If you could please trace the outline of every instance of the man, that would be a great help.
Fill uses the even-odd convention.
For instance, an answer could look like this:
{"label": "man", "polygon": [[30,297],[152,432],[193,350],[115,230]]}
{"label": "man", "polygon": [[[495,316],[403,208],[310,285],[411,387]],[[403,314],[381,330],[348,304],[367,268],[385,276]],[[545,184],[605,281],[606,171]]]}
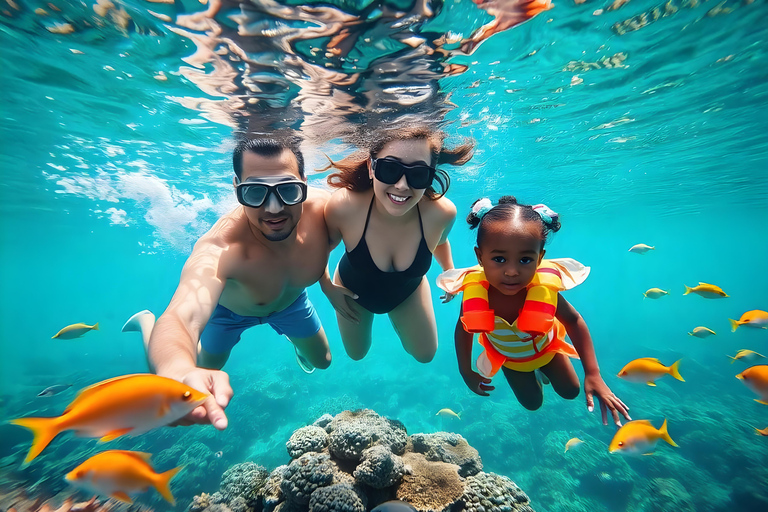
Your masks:
{"label": "man", "polygon": [[139,325],[143,326],[149,362],[157,374],[175,379],[213,396],[187,416],[186,423],[209,422],[222,431],[228,425],[224,410],[233,394],[227,374],[220,370],[245,329],[267,322],[277,333],[286,335],[295,346],[297,358],[305,371],[328,368],[331,361],[328,341],[316,312],[307,297],[305,288],[323,278],[321,285],[332,304],[353,315],[343,295],[353,295],[346,289],[332,285],[326,270],[330,247],[323,212],[329,193],[306,187],[303,157],[296,144],[268,139],[242,141],[234,150],[233,161],[235,176],[233,181],[240,206],[220,219],[196,244],[182,271],[178,287],[168,307],[151,329],[151,312],[135,314],[123,330],[140,330]]}

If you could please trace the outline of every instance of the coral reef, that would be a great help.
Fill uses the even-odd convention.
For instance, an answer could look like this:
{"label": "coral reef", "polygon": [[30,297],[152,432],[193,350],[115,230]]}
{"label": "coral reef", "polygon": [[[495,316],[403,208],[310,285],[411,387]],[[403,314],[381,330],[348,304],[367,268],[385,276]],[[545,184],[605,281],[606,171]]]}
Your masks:
{"label": "coral reef", "polygon": [[336,416],[324,414],[311,425],[297,429],[286,444],[286,450],[292,459],[288,465],[277,466],[268,476],[265,469],[252,462],[238,464],[225,472],[218,493],[197,495],[190,507],[191,512],[362,512],[395,498],[411,504],[420,512],[458,512],[462,510],[473,512],[532,512],[527,495],[507,477],[481,472],[482,462],[478,453],[462,436],[453,433],[417,434],[409,437],[403,423],[380,416],[372,410],[342,411]]}

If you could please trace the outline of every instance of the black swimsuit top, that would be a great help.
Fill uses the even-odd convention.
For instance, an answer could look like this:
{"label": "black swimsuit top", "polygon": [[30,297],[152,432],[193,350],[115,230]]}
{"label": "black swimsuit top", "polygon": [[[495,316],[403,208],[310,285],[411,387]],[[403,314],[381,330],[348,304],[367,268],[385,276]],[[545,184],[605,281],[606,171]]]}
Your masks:
{"label": "black swimsuit top", "polygon": [[432,263],[432,254],[424,237],[423,225],[418,204],[416,205],[421,232],[421,241],[413,262],[406,270],[400,271],[386,272],[379,269],[372,258],[365,238],[375,196],[373,197],[369,208],[363,233],[358,245],[351,251],[345,252],[340,261],[338,268],[339,274],[344,285],[359,296],[357,302],[366,309],[377,314],[390,312],[407,298],[417,289]]}

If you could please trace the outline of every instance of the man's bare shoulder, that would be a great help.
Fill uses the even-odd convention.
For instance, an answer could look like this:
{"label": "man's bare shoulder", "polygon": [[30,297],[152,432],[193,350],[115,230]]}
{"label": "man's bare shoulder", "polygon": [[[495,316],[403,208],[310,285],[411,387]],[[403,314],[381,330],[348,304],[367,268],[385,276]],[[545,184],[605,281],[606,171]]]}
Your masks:
{"label": "man's bare shoulder", "polygon": [[220,218],[198,241],[195,245],[195,248],[212,247],[227,247],[242,241],[244,230],[247,226],[247,219],[244,214],[243,208],[239,206],[234,209]]}

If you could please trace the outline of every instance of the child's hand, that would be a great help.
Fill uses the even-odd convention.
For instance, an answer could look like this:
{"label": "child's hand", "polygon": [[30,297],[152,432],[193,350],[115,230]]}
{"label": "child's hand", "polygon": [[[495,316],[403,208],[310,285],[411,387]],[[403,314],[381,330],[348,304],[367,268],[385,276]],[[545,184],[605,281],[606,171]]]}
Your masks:
{"label": "child's hand", "polygon": [[489,396],[488,392],[493,390],[496,388],[490,385],[491,379],[487,378],[472,370],[469,370],[460,372],[467,386],[475,393],[482,396]]}
{"label": "child's hand", "polygon": [[614,394],[613,394],[600,376],[600,374],[585,376],[584,387],[588,409],[591,413],[594,409],[593,395],[598,399],[602,417],[603,424],[607,426],[607,409],[611,411],[614,421],[617,426],[621,426],[619,414],[623,415],[627,420],[632,421],[628,413],[629,408]]}
{"label": "child's hand", "polygon": [[447,303],[451,301],[455,298],[456,294],[447,292],[446,293],[440,296],[440,298],[442,301],[442,303]]}

